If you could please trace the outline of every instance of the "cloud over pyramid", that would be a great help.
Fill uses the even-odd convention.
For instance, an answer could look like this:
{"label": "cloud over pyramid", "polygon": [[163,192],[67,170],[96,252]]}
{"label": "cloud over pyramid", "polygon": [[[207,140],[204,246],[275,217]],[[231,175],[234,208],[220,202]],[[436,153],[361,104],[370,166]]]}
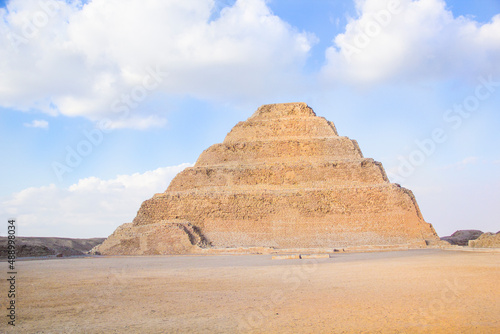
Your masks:
{"label": "cloud over pyramid", "polygon": [[390,183],[381,164],[369,158],[364,158],[356,141],[338,135],[334,124],[316,115],[312,109],[304,103],[262,105],[250,118],[237,124],[220,144],[212,145],[201,154],[193,167],[185,169],[174,178],[166,191],[143,202],[133,222],[121,225],[97,250],[103,254],[174,254],[191,253],[207,249],[247,247],[302,248],[338,248],[354,246],[389,245],[425,245],[425,241],[437,241],[438,237],[432,226],[424,221],[412,192],[395,184]]}

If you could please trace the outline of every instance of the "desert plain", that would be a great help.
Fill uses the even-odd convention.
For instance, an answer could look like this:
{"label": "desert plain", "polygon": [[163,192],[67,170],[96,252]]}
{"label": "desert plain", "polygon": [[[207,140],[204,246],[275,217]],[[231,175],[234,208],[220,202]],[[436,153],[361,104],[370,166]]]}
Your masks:
{"label": "desert plain", "polygon": [[[321,333],[498,333],[500,329],[500,253],[496,251],[474,251],[431,249],[365,253],[334,253],[328,258],[276,260],[269,254],[263,255],[108,256],[24,260],[18,262],[16,309],[16,327],[8,326],[4,315],[0,330],[6,333]],[[2,298],[1,308],[6,313],[6,298]],[[2,292],[7,290],[7,282],[2,280]]]}

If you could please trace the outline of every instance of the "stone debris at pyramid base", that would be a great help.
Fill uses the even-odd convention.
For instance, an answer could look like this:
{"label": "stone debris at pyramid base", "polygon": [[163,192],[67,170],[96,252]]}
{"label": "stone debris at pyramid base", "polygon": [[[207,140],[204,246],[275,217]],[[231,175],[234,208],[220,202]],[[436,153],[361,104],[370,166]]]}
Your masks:
{"label": "stone debris at pyramid base", "polygon": [[106,255],[212,254],[235,253],[284,253],[292,249],[308,250],[315,249],[314,253],[332,253],[342,251],[360,251],[423,248],[429,245],[439,245],[439,238],[431,225],[425,222],[412,192],[388,180],[382,164],[363,156],[356,141],[339,135],[333,123],[317,116],[305,102],[263,105],[246,121],[238,123],[220,144],[212,145],[202,153],[193,167],[187,168],[174,178],[166,191],[143,202],[133,222],[122,225],[102,244],[93,251]]}

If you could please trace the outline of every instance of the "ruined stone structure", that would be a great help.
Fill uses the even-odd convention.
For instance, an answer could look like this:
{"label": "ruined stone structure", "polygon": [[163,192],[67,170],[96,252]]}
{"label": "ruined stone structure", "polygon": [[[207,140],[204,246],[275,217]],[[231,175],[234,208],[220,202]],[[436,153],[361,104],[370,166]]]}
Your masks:
{"label": "ruined stone structure", "polygon": [[390,183],[381,164],[369,158],[364,158],[356,141],[337,134],[334,124],[317,115],[304,103],[263,105],[247,120],[236,125],[222,143],[211,146],[200,155],[195,165],[178,174],[164,193],[157,194],[143,203],[133,223],[121,225],[98,249],[102,254],[174,254],[195,252],[203,248],[255,247],[293,248],[328,248],[369,245],[425,245],[425,240],[434,241],[439,240],[432,226],[424,221],[412,192],[395,184]]}
{"label": "ruined stone structure", "polygon": [[478,238],[474,240],[470,240],[468,241],[468,245],[469,247],[478,248],[500,248],[500,231],[496,233],[484,233]]}

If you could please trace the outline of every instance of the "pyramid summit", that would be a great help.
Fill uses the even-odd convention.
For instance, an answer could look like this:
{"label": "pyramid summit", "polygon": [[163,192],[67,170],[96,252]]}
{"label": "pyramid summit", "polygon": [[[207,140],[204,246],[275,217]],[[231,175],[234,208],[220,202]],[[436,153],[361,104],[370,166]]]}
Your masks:
{"label": "pyramid summit", "polygon": [[171,254],[194,253],[211,249],[250,247],[269,247],[281,249],[300,248],[340,248],[358,246],[393,245],[421,246],[439,239],[431,224],[425,222],[411,191],[389,182],[381,163],[364,157],[356,141],[338,134],[334,124],[319,116],[305,102],[262,105],[252,116],[234,126],[222,143],[213,145],[202,152],[194,166],[179,173],[172,181],[166,191],[143,202],[133,222],[121,225],[97,250],[103,254]]}

